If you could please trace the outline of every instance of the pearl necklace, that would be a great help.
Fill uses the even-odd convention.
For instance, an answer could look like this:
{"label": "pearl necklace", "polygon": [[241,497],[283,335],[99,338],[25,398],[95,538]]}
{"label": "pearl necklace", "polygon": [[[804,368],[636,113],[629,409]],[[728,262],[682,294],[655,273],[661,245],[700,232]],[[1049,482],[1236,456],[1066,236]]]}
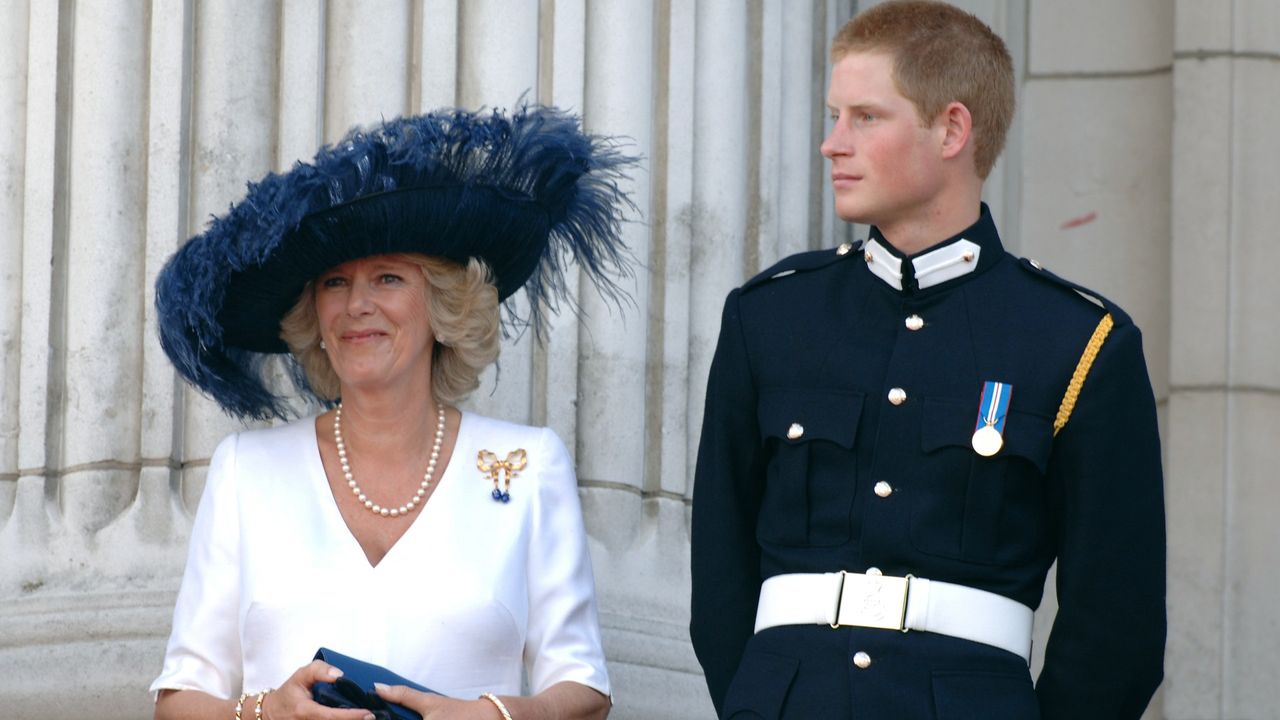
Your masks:
{"label": "pearl necklace", "polygon": [[437,409],[437,424],[430,459],[422,481],[414,496],[405,504],[397,508],[384,507],[375,503],[366,496],[353,477],[341,431],[342,404],[339,403],[335,412],[333,430],[340,463],[348,486],[352,493],[365,508],[382,517],[398,517],[412,512],[424,499],[436,467],[445,434],[445,408],[441,403]]}

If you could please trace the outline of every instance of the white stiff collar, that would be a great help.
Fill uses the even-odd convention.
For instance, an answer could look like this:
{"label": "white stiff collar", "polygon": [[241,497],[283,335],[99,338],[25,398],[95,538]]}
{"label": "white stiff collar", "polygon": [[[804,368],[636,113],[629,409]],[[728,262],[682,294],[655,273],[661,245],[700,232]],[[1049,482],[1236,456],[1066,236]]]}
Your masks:
{"label": "white stiff collar", "polygon": [[[918,288],[923,290],[970,273],[977,269],[981,246],[964,238],[920,255],[911,260],[911,267]],[[864,257],[870,271],[894,289],[901,291],[903,287],[902,259],[893,253],[873,237],[868,239],[864,247]]]}

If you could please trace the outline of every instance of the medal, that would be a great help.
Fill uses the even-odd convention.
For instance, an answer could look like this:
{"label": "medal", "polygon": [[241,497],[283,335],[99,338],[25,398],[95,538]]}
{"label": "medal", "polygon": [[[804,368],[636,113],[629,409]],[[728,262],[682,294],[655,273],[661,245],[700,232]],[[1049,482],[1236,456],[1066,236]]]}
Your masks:
{"label": "medal", "polygon": [[986,457],[990,457],[998,453],[1002,446],[1003,442],[1003,438],[999,431],[992,426],[988,425],[984,425],[975,432],[972,437],[972,445],[975,451],[980,455]]}
{"label": "medal", "polygon": [[982,393],[977,421],[971,443],[976,453],[984,457],[991,457],[997,454],[1003,446],[1003,434],[1012,388],[1010,384],[993,381],[986,381]]}

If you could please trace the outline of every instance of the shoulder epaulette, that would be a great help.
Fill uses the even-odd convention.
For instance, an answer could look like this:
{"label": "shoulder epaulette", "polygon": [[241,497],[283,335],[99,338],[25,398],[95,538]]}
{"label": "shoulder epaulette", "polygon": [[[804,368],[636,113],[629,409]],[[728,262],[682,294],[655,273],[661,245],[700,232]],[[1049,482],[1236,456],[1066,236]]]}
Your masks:
{"label": "shoulder epaulette", "polygon": [[1099,293],[1061,277],[1044,268],[1039,262],[1026,258],[1019,258],[1019,265],[1024,269],[1039,278],[1069,289],[1100,304],[1103,309],[1112,316],[1116,325],[1124,325],[1132,323],[1131,319],[1123,309]]}
{"label": "shoulder epaulette", "polygon": [[1116,304],[1092,290],[1065,279],[1047,270],[1037,261],[1021,257],[1020,266],[1037,277],[1069,289],[1100,304],[1105,312],[1082,350],[1081,356],[1065,391],[1053,424],[1053,430],[1055,437],[1067,424],[1095,359],[1114,326],[1131,323],[1130,317]]}
{"label": "shoulder epaulette", "polygon": [[836,248],[798,253],[785,258],[750,279],[742,285],[741,290],[745,291],[775,279],[786,277],[797,273],[815,270],[854,256],[861,245],[860,240],[857,244],[844,243]]}

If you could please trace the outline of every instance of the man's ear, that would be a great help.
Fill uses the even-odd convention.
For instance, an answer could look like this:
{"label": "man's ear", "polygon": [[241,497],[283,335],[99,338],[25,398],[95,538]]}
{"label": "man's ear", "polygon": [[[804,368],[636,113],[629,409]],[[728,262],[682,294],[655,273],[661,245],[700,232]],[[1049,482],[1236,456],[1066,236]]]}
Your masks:
{"label": "man's ear", "polygon": [[938,117],[937,122],[939,128],[942,132],[942,157],[947,160],[958,156],[970,146],[972,141],[972,119],[969,109],[962,103],[954,101],[947,105]]}

